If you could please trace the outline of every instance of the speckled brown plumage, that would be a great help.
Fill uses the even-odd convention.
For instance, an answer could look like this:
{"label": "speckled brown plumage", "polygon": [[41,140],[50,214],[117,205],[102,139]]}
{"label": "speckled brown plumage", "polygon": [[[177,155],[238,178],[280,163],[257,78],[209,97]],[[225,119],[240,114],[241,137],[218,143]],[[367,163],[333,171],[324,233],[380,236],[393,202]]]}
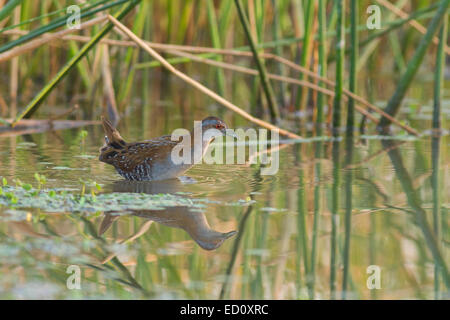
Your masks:
{"label": "speckled brown plumage", "polygon": [[[173,164],[171,157],[172,149],[183,140],[172,141],[170,135],[166,135],[153,139],[140,142],[127,143],[109,121],[102,117],[102,122],[105,133],[105,144],[100,150],[99,160],[114,166],[119,174],[128,180],[160,180],[174,178],[179,176],[194,165],[192,164]],[[202,121],[202,129],[205,131],[210,128],[216,128],[225,132],[226,124],[220,119],[213,117],[208,117]],[[210,141],[203,144],[203,148],[207,148]]]}

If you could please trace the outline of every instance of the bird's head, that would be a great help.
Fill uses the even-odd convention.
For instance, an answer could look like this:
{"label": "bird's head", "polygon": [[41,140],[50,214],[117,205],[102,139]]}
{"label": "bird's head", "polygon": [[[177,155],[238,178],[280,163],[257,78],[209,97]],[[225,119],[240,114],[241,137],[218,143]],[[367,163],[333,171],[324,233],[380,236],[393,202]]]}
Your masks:
{"label": "bird's head", "polygon": [[211,116],[202,120],[202,130],[204,137],[212,138],[212,139],[218,136],[222,136],[227,135],[232,137],[237,138],[236,134],[231,130],[228,129],[228,127],[225,122],[220,119],[216,117]]}

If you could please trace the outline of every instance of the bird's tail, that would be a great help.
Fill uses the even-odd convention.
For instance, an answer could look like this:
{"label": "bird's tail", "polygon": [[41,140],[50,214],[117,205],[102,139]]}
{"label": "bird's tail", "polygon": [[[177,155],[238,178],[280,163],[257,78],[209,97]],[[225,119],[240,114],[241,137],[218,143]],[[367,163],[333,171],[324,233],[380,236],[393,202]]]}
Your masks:
{"label": "bird's tail", "polygon": [[105,144],[100,150],[100,155],[99,160],[108,163],[110,163],[112,159],[120,150],[125,148],[126,143],[118,131],[107,119],[102,116],[102,123],[105,133]]}

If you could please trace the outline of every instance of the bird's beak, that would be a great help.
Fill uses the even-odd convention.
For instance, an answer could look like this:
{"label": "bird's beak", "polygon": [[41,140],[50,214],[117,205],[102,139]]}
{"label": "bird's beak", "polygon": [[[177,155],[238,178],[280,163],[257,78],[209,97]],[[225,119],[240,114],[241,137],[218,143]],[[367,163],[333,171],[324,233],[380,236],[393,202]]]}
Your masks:
{"label": "bird's beak", "polygon": [[236,139],[238,139],[238,137],[236,133],[232,130],[227,129],[226,131],[225,129],[225,135],[231,136],[232,137]]}

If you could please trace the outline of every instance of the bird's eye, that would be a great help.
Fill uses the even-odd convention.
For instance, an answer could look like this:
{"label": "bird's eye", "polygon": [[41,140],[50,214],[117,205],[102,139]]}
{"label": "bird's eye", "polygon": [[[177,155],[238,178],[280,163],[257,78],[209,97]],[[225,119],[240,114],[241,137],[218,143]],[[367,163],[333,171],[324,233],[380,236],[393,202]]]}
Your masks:
{"label": "bird's eye", "polygon": [[216,128],[219,129],[223,128],[223,125],[219,124],[216,124]]}

